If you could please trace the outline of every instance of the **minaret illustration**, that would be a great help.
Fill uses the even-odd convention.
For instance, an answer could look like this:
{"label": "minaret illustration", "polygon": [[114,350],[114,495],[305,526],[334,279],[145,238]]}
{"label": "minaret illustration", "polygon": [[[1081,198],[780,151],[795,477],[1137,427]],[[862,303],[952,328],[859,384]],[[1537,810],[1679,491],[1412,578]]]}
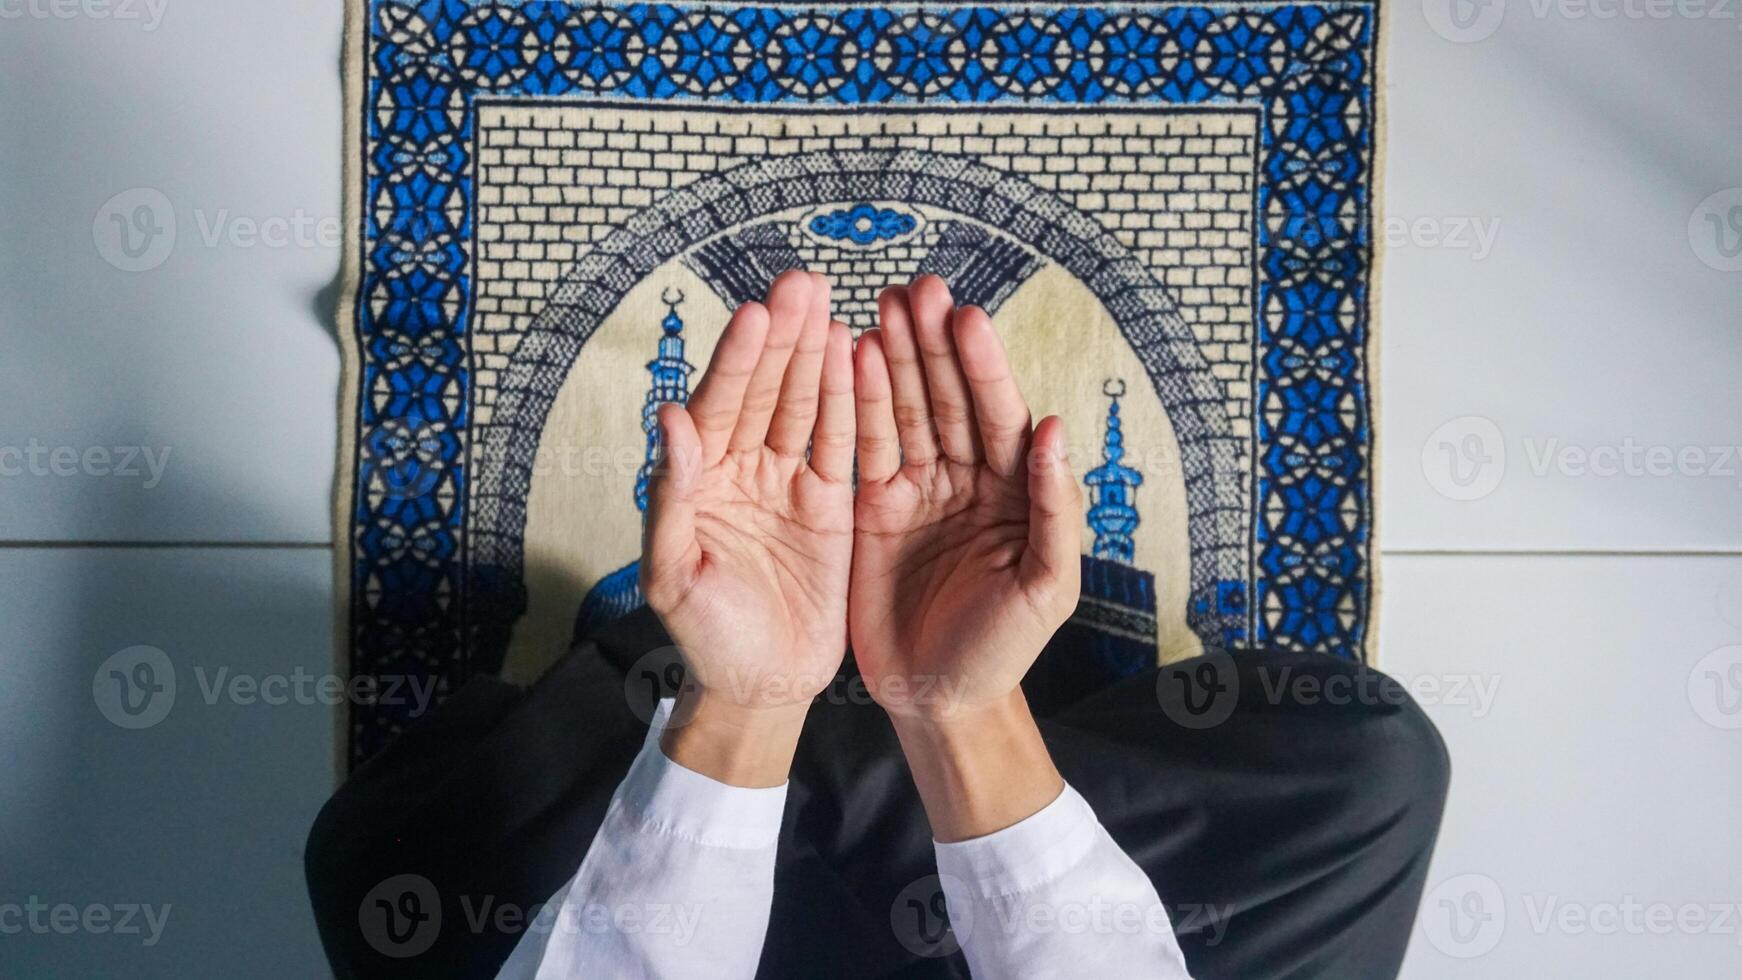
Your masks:
{"label": "minaret illustration", "polygon": [[1087,473],[1084,480],[1092,491],[1094,503],[1088,512],[1088,523],[1095,534],[1094,557],[1119,561],[1129,564],[1133,562],[1135,546],[1132,536],[1141,521],[1135,506],[1135,489],[1143,483],[1143,475],[1123,464],[1124,439],[1119,412],[1119,400],[1127,392],[1123,380],[1104,382],[1103,393],[1110,398],[1103,448],[1103,464]]}
{"label": "minaret illustration", "polygon": [[[659,451],[657,412],[659,406],[668,402],[687,404],[690,393],[689,378],[696,368],[685,359],[684,323],[677,310],[685,298],[680,290],[667,289],[660,298],[669,310],[661,322],[656,357],[646,364],[651,380],[641,409],[641,425],[645,439],[645,460],[637,472],[633,493],[635,506],[645,520],[650,482]],[[638,583],[638,559],[602,578],[584,599],[575,623],[575,639],[579,640],[588,633],[640,607],[645,602]]]}
{"label": "minaret illustration", "polygon": [[1095,537],[1091,554],[1082,556],[1082,593],[1079,606],[1067,627],[1085,630],[1074,641],[1093,652],[1092,662],[1078,665],[1084,676],[1073,679],[1071,686],[1085,685],[1088,689],[1137,672],[1157,663],[1156,598],[1153,574],[1135,566],[1134,533],[1142,521],[1137,505],[1137,490],[1143,483],[1143,474],[1123,463],[1127,449],[1119,405],[1127,390],[1124,380],[1111,379],[1103,383],[1102,393],[1109,399],[1102,450],[1103,462],[1084,476],[1092,501],[1086,520]]}
{"label": "minaret illustration", "polygon": [[662,333],[658,345],[658,355],[646,365],[652,380],[643,404],[641,422],[646,441],[646,455],[635,482],[634,497],[637,508],[644,516],[648,502],[648,487],[659,449],[657,410],[664,403],[673,402],[686,406],[689,395],[689,379],[694,367],[684,359],[685,342],[682,333],[684,324],[677,312],[677,307],[684,299],[683,292],[669,289],[660,297],[669,309],[661,324]]}

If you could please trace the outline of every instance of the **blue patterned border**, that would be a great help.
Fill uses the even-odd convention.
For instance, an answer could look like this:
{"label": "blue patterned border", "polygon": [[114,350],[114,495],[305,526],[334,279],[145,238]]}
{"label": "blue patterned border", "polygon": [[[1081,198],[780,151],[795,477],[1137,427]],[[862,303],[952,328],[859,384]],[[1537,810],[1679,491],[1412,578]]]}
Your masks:
{"label": "blue patterned border", "polygon": [[[479,667],[468,661],[464,591],[481,585],[464,564],[470,383],[466,336],[472,308],[473,98],[482,95],[762,104],[1242,105],[1264,113],[1257,211],[1255,541],[1250,641],[1263,645],[1363,656],[1371,596],[1371,394],[1367,386],[1377,4],[1363,3],[1022,5],[962,3],[883,7],[679,4],[470,3],[459,0],[369,0],[363,47],[361,274],[357,284],[358,428],[352,503],[351,661],[353,674],[434,677],[445,694]],[[350,727],[352,759],[372,755],[408,720],[409,706],[374,705],[355,708]]]}

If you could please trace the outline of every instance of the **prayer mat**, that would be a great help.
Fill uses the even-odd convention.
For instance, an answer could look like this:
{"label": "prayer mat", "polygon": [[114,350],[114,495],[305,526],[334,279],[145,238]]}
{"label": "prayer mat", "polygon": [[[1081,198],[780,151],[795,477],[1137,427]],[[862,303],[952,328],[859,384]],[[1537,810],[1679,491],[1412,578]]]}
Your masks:
{"label": "prayer mat", "polygon": [[1036,416],[1062,414],[1084,491],[1082,601],[1068,628],[1089,685],[1213,648],[1315,650],[1365,661],[1371,649],[1376,582],[1373,481],[1380,7],[1374,2],[825,4],[470,2],[459,0],[351,0],[347,40],[347,247],[341,329],[345,358],[336,531],[341,645],[356,691],[346,741],[352,762],[379,750],[417,710],[407,677],[446,693],[479,673],[532,680],[576,637],[641,605],[636,564],[659,403],[685,400],[731,311],[789,267],[817,270],[835,281],[836,316],[858,332],[874,324],[879,289],[930,272],[993,315]]}

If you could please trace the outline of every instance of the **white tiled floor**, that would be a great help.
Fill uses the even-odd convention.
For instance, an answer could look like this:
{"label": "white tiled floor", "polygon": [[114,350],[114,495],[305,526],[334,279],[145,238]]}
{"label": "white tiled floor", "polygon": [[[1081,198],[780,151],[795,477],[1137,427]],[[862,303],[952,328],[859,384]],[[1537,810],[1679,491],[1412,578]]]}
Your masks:
{"label": "white tiled floor", "polygon": [[[1742,463],[1721,448],[1742,442],[1740,274],[1704,266],[1687,227],[1707,195],[1742,184],[1742,37],[1735,19],[1565,17],[1557,3],[1511,3],[1493,37],[1458,45],[1433,32],[1425,16],[1447,0],[1412,0],[1392,7],[1386,205],[1393,224],[1384,284],[1382,544],[1388,549],[1382,656],[1388,670],[1441,688],[1430,706],[1455,756],[1453,798],[1429,894],[1406,976],[1735,976],[1737,934],[1576,931],[1577,915],[1739,902],[1742,734],[1714,699],[1742,683],[1707,653],[1742,641],[1742,557],[1562,557],[1562,551],[1742,551]],[[0,975],[309,977],[324,971],[300,881],[301,836],[330,785],[331,713],[322,706],[206,703],[198,681],[222,667],[262,676],[331,670],[329,553],[319,548],[20,549],[17,542],[225,542],[318,545],[328,540],[337,357],[330,316],[339,179],[339,4],[173,0],[158,24],[84,17],[0,19],[0,208],[9,230],[0,236],[0,447],[150,448],[162,475],[0,478],[0,730],[0,901],[170,903],[164,938],[150,949],[127,937],[22,936],[0,942]],[[181,683],[173,712],[151,729],[122,730],[98,713],[91,686],[105,657],[141,643],[164,650]],[[174,251],[154,270],[124,273],[98,253],[93,227],[110,196],[139,187],[161,191],[178,221]],[[1566,446],[1637,452],[1641,475],[1577,475],[1578,463],[1542,459]],[[297,241],[283,247],[235,244],[236,221],[278,218]],[[1643,470],[1652,446],[1695,453],[1664,476]],[[1472,893],[1489,899],[1487,931],[1455,929]],[[1499,684],[1486,710],[1470,702],[1476,681]],[[1475,466],[1504,448],[1505,468]],[[1516,559],[1455,553],[1533,551]]]}
{"label": "white tiled floor", "polygon": [[[161,935],[64,934],[27,928],[0,941],[0,977],[313,977],[325,973],[301,871],[302,845],[315,813],[332,785],[333,716],[312,683],[296,680],[331,673],[330,555],[324,549],[0,549],[0,675],[0,759],[6,760],[0,800],[0,902],[56,905],[164,908]],[[132,678],[132,666],[109,659],[141,645],[157,649],[170,665],[147,676],[163,692],[143,702],[148,727],[124,728],[109,719],[135,722],[113,702],[105,715],[97,695],[112,691],[110,669]]]}
{"label": "white tiled floor", "polygon": [[[1449,744],[1454,764],[1450,803],[1405,975],[1414,978],[1491,977],[1627,977],[1730,978],[1742,960],[1742,836],[1734,828],[1742,791],[1742,670],[1714,679],[1718,661],[1742,664],[1742,558],[1404,557],[1389,560],[1383,641],[1386,670],[1412,686]],[[1679,910],[1729,904],[1727,926],[1702,930],[1664,929],[1643,910],[1609,924],[1628,902]],[[1486,906],[1498,935],[1476,930],[1474,918],[1452,919],[1471,888],[1466,875],[1482,875],[1503,898]],[[1735,646],[1735,659],[1710,654]]]}
{"label": "white tiled floor", "polygon": [[[1392,7],[1386,204],[1392,232],[1383,272],[1384,546],[1408,549],[1700,549],[1741,547],[1742,401],[1733,395],[1742,366],[1742,273],[1717,271],[1699,260],[1688,227],[1696,205],[1718,190],[1742,187],[1742,21],[1537,18],[1539,4],[1513,0],[1494,35],[1468,45],[1451,43],[1431,30],[1421,10],[1450,0],[1410,0]],[[1462,457],[1468,468],[1480,454],[1494,457],[1498,484],[1481,500],[1444,497],[1423,473],[1423,448],[1443,467],[1446,442],[1461,448],[1469,426],[1441,427],[1472,415],[1494,422],[1490,444]],[[1579,461],[1555,462],[1565,447],[1624,452],[1637,445],[1634,475],[1581,475]],[[1687,466],[1646,469],[1649,449],[1698,451]],[[1461,220],[1479,222],[1493,234],[1486,255]]]}
{"label": "white tiled floor", "polygon": [[[1702,200],[1742,180],[1742,40],[1736,19],[1565,17],[1559,4],[1509,3],[1492,37],[1458,44],[1435,32],[1425,14],[1445,11],[1445,0],[1393,7],[1386,204],[1392,220],[1384,293],[1382,545],[1387,549],[1381,663],[1397,675],[1442,686],[1430,708],[1455,759],[1451,801],[1405,977],[1731,977],[1742,958],[1742,908],[1721,925],[1661,927],[1665,913],[1715,919],[1719,905],[1741,901],[1742,838],[1732,830],[1742,799],[1742,726],[1742,715],[1724,715],[1718,697],[1742,698],[1742,671],[1719,649],[1742,642],[1742,557],[1571,557],[1557,552],[1742,552],[1742,403],[1732,395],[1742,358],[1742,275],[1704,265],[1688,226]],[[1486,254],[1443,241],[1461,217],[1485,223],[1492,239]],[[1478,679],[1500,685],[1487,713],[1466,694]],[[1616,475],[1555,455],[1571,445]],[[1468,551],[1525,551],[1529,557],[1472,557]]]}
{"label": "white tiled floor", "polygon": [[[0,447],[150,448],[163,463],[160,475],[58,476],[51,473],[6,479],[0,497],[0,526],[7,540],[328,541],[338,356],[330,322],[338,261],[340,92],[337,74],[342,3],[172,1],[154,31],[146,20],[0,18],[0,175],[0,213],[7,217],[0,239],[0,296]],[[174,250],[153,270],[121,271],[98,254],[93,227],[111,196],[139,187],[158,190],[175,214]],[[285,222],[255,240],[246,230],[274,219]]]}

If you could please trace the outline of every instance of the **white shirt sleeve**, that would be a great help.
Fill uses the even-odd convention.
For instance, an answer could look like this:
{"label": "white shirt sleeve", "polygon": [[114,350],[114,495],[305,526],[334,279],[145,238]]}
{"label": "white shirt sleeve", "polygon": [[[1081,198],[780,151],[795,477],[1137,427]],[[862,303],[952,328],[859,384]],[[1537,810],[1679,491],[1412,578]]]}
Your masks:
{"label": "white shirt sleeve", "polygon": [[1104,830],[1086,800],[1067,784],[1057,800],[1027,819],[993,834],[963,842],[935,845],[939,874],[953,930],[976,980],[1073,976],[1125,976],[1159,980],[1189,980],[1189,973],[1166,910],[1149,878]]}
{"label": "white shirt sleeve", "polygon": [[754,978],[767,931],[777,845],[787,788],[746,788],[727,785],[671,762],[658,745],[673,704],[669,698],[661,702],[640,753],[610,803],[605,818],[576,875],[556,893],[527,929],[498,975],[505,980],[571,980],[575,978]]}

